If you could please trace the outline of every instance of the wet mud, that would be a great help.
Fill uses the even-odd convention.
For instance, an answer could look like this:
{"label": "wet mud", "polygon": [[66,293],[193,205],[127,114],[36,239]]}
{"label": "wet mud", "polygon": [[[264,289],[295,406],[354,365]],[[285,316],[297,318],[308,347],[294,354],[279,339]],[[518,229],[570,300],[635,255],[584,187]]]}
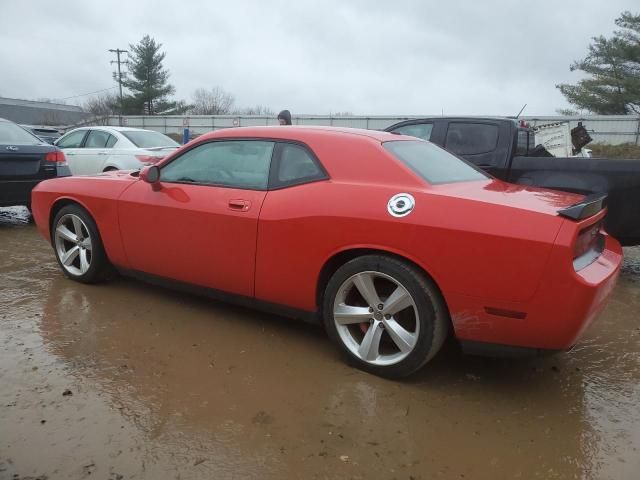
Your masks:
{"label": "wet mud", "polygon": [[404,382],[387,381],[346,367],[320,328],[155,287],[123,278],[98,286],[79,285],[62,277],[50,247],[40,238],[25,209],[0,209],[0,479],[282,479],[373,479],[500,479],[505,478],[636,479],[640,468],[640,248],[626,249],[625,267],[610,304],[572,352],[545,358],[513,361],[463,356],[452,341],[420,374]]}

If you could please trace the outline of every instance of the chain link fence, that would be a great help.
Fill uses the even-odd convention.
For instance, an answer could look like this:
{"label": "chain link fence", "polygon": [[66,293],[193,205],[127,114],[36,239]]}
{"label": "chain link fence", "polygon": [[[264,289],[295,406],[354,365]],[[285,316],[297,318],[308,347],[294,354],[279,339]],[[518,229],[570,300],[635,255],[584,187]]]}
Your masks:
{"label": "chain link fence", "polygon": [[[183,128],[189,128],[191,135],[195,136],[214,130],[237,127],[278,125],[277,119],[273,116],[213,115],[215,116],[112,116],[90,119],[80,125],[96,125],[125,126],[155,130],[167,134],[182,135]],[[640,116],[592,116],[525,116],[519,117],[533,126],[558,122],[568,122],[573,129],[581,121],[592,137],[594,143],[615,145],[628,144],[640,145]],[[294,125],[317,125],[381,130],[400,121],[423,117],[417,116],[362,116],[294,115],[292,119]]]}

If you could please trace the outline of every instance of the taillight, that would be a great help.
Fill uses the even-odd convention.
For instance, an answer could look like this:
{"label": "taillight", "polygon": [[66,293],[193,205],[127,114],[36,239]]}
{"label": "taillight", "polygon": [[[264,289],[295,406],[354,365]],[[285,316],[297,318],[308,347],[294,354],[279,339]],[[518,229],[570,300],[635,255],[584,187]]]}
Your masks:
{"label": "taillight", "polygon": [[164,156],[160,156],[140,155],[135,155],[135,156],[140,162],[150,164],[154,164],[164,158]]}
{"label": "taillight", "polygon": [[579,233],[574,246],[574,259],[583,255],[595,247],[598,241],[599,234],[602,224],[601,220],[595,224],[585,228]]}
{"label": "taillight", "polygon": [[59,164],[60,166],[65,165],[67,161],[63,151],[59,150],[55,150],[55,151],[48,152],[45,156],[45,161],[50,162],[55,162]]}

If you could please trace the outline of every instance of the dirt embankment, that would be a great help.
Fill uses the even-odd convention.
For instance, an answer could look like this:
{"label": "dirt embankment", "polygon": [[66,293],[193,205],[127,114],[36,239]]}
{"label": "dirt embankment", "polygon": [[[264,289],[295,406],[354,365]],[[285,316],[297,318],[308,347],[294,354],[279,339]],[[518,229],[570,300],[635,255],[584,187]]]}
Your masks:
{"label": "dirt embankment", "polygon": [[617,159],[640,159],[640,146],[631,144],[617,145],[591,144],[585,148],[591,149],[594,157]]}

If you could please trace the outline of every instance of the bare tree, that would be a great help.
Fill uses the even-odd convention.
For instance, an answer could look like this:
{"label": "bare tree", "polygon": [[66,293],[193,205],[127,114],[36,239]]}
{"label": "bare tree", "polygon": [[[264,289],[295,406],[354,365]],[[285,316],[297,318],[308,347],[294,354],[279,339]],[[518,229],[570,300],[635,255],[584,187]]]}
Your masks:
{"label": "bare tree", "polygon": [[247,107],[236,109],[231,113],[241,115],[251,115],[270,116],[274,116],[276,112],[269,107],[262,105],[257,105],[253,107]]}
{"label": "bare tree", "polygon": [[192,96],[192,103],[191,114],[196,115],[219,115],[230,114],[235,100],[234,96],[218,86],[209,90],[202,88],[196,89]]}
{"label": "bare tree", "polygon": [[117,115],[119,112],[119,100],[117,95],[110,93],[105,93],[105,94],[94,96],[86,100],[82,106],[83,110],[97,116]]}

